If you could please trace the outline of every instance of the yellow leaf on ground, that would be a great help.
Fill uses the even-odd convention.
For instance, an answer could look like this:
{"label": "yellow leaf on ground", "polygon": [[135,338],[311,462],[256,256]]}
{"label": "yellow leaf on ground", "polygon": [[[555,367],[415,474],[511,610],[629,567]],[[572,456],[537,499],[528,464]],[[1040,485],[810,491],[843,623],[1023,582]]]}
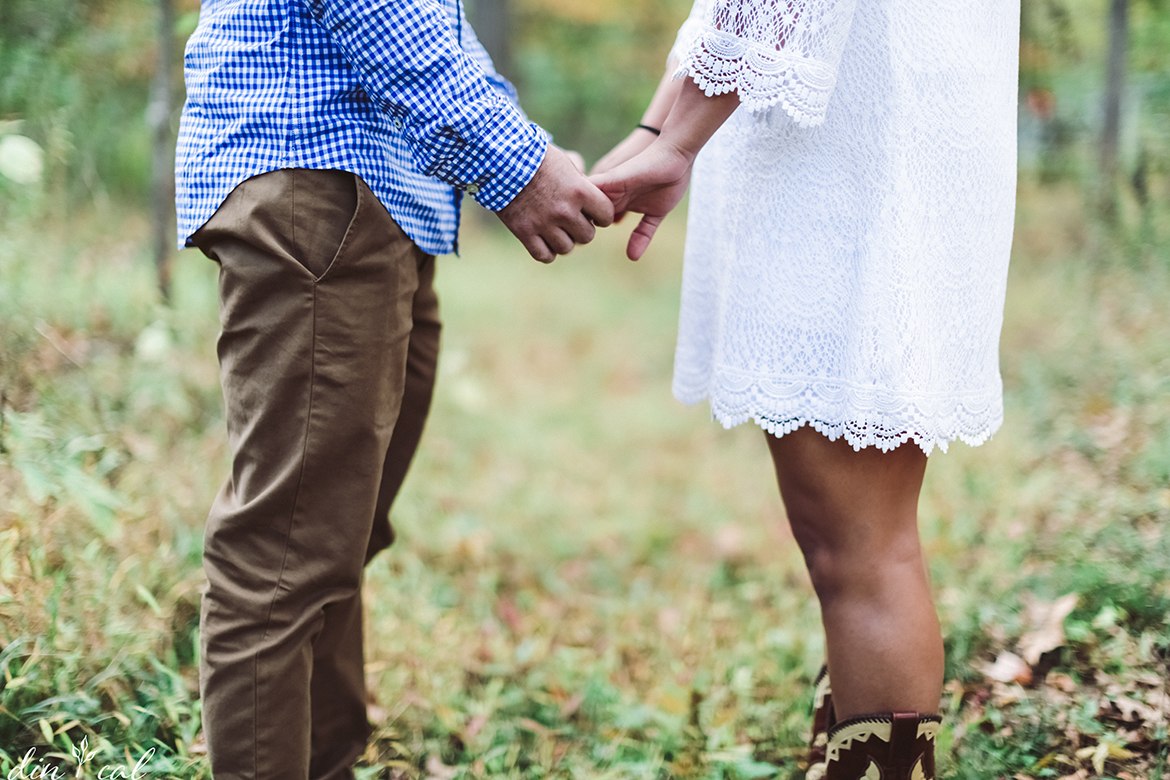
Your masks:
{"label": "yellow leaf on ground", "polygon": [[1127,760],[1135,757],[1134,753],[1115,743],[1108,740],[1103,740],[1095,746],[1086,747],[1076,751],[1076,757],[1083,759],[1091,759],[1095,772],[1103,775],[1106,761],[1111,759],[1116,760]]}

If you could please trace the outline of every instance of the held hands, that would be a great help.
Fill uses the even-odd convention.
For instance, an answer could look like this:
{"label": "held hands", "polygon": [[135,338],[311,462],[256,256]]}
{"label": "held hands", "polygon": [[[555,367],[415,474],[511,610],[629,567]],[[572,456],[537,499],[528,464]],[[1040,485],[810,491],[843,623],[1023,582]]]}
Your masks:
{"label": "held hands", "polygon": [[635,130],[629,137],[599,161],[589,179],[584,178],[584,161],[578,153],[550,146],[537,173],[508,206],[497,212],[498,217],[521,242],[533,258],[543,263],[551,263],[559,255],[569,254],[576,244],[588,244],[596,235],[595,226],[607,227],[631,209],[645,215],[628,242],[627,256],[634,261],[643,255],[658,226],[686,192],[693,157],[665,142],[660,141],[648,130]]}
{"label": "held hands", "polygon": [[533,178],[509,204],[497,213],[499,218],[521,242],[533,258],[543,263],[550,263],[559,255],[568,254],[576,244],[589,243],[595,236],[595,225],[605,227],[613,223],[614,210],[609,198],[583,176],[584,163],[576,152],[568,153],[550,144],[544,160]]}
{"label": "held hands", "polygon": [[599,162],[588,180],[583,177],[584,163],[579,154],[550,146],[544,161],[531,181],[498,216],[537,261],[550,264],[558,255],[568,254],[576,244],[588,244],[596,235],[595,226],[607,227],[631,210],[644,215],[628,242],[627,256],[634,261],[643,255],[659,225],[682,198],[688,186],[693,155],[645,130],[636,130]]}
{"label": "held hands", "polygon": [[660,135],[638,152],[637,147],[643,142],[633,135],[602,160],[603,165],[615,164],[609,169],[600,168],[591,179],[613,202],[615,212],[635,211],[644,215],[628,242],[627,255],[632,261],[642,257],[660,223],[682,198],[689,183],[693,161],[707,141],[739,106],[739,95],[734,92],[709,97],[692,80],[668,83],[665,76],[644,121],[654,121],[654,116],[661,115],[663,106],[670,103]]}
{"label": "held hands", "polygon": [[588,243],[595,235],[594,225],[608,226],[628,210],[644,214],[628,243],[626,256],[635,261],[643,255],[661,222],[683,197],[689,183],[693,162],[700,149],[739,106],[739,96],[734,91],[710,97],[690,79],[673,79],[674,66],[669,67],[642,121],[661,128],[661,136],[640,127],[600,161],[589,180],[582,178],[583,162],[578,155],[549,146],[545,159],[535,177],[499,215],[537,261],[551,262],[557,254],[567,254],[576,243]]}
{"label": "held hands", "polygon": [[[657,139],[658,135],[649,130],[644,126],[639,126],[622,141],[598,161],[590,174],[594,176],[606,173],[643,152]],[[626,212],[616,212],[615,217],[615,224],[623,220]]]}
{"label": "held hands", "polygon": [[[638,145],[638,140],[632,135],[601,160],[590,179],[612,202],[616,214],[623,215],[627,210],[643,214],[643,218],[630,237],[627,247],[627,258],[637,260],[643,255],[658,227],[670,211],[681,201],[689,183],[694,154],[678,147],[663,138],[653,139],[642,151],[605,170],[602,165],[618,160]],[[651,136],[646,131],[635,131]]]}

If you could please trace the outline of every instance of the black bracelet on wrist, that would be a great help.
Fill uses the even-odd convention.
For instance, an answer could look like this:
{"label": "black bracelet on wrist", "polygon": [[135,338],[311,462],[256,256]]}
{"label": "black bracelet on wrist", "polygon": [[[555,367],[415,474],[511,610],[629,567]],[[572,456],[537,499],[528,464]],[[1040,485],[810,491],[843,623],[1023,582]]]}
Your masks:
{"label": "black bracelet on wrist", "polygon": [[635,129],[643,129],[651,132],[656,135],[660,135],[662,130],[643,124],[639,124]]}

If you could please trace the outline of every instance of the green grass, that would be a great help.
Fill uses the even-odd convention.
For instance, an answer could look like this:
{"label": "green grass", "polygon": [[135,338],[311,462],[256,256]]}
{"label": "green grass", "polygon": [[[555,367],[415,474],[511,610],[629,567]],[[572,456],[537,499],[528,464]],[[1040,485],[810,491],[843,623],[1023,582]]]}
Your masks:
{"label": "green grass", "polygon": [[[751,425],[724,432],[702,408],[682,408],[669,391],[683,234],[678,214],[636,266],[623,259],[624,229],[546,268],[531,262],[510,238],[470,218],[462,257],[441,259],[438,282],[446,322],[437,396],[424,444],[393,515],[400,541],[371,565],[367,580],[368,678],[377,730],[358,776],[404,778],[666,777],[715,778],[800,777],[812,680],[823,654],[817,608],[780,506],[762,434]],[[1081,221],[1075,195],[1043,189],[1023,196],[1002,346],[1008,421],[989,444],[932,457],[920,514],[949,651],[941,766],[946,777],[1162,777],[1166,758],[1170,583],[1170,261],[1155,248],[1107,243]],[[88,766],[133,762],[152,747],[151,777],[209,777],[200,744],[195,672],[201,521],[227,465],[215,361],[215,265],[192,252],[176,260],[173,307],[158,305],[139,216],[107,212],[63,223],[14,216],[0,233],[0,772],[28,749],[73,773],[72,749],[83,740],[99,753]],[[1027,685],[990,680],[987,670],[1008,651],[1023,655],[1058,599],[1072,593],[1077,603],[1057,626],[1064,638],[1033,663]]]}

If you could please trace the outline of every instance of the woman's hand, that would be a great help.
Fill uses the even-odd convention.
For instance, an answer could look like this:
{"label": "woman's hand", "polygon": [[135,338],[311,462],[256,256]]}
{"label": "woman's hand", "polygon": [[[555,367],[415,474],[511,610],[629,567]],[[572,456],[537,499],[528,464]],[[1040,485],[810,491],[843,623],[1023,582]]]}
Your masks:
{"label": "woman's hand", "polygon": [[[632,234],[627,247],[627,255],[632,261],[642,257],[660,223],[683,197],[689,183],[693,161],[702,147],[739,106],[739,95],[733,92],[709,97],[689,78],[678,86],[660,135],[640,153],[604,173],[597,173],[589,179],[613,202],[615,214],[633,211],[644,214],[643,219]],[[667,94],[661,86],[659,91]]]}
{"label": "woman's hand", "polygon": [[[646,150],[657,138],[657,134],[643,127],[636,129],[596,163],[590,175],[597,175],[608,172]],[[625,212],[617,212],[614,219],[615,224],[621,221],[625,216]]]}
{"label": "woman's hand", "polygon": [[587,168],[584,158],[580,153],[574,150],[568,150],[562,149],[562,150],[579,174],[585,175]]}
{"label": "woman's hand", "polygon": [[611,199],[617,214],[632,211],[643,214],[643,218],[630,237],[627,248],[627,256],[632,260],[637,260],[643,255],[658,227],[666,216],[681,200],[688,186],[694,156],[659,137],[639,154],[604,173],[592,175],[589,180]]}

